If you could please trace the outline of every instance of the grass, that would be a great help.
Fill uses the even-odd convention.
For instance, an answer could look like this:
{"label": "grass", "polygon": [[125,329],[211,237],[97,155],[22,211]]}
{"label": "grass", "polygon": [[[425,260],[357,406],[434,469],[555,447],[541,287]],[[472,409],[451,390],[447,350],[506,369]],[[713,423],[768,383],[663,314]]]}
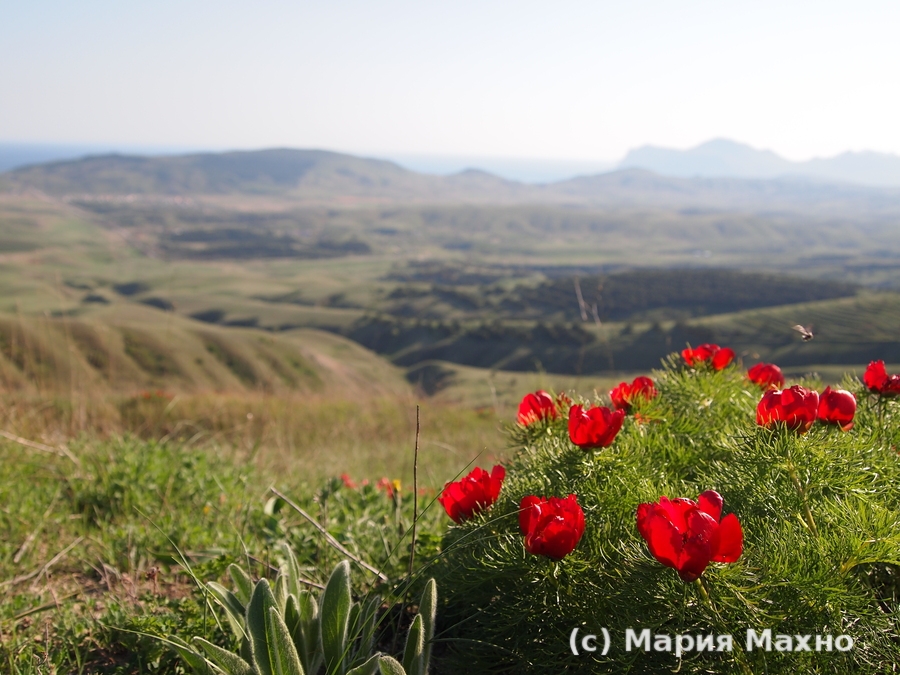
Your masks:
{"label": "grass", "polygon": [[[308,578],[321,582],[339,558],[303,519],[289,509],[267,510],[268,486],[277,485],[325,524],[346,547],[398,578],[407,567],[403,536],[412,521],[412,451],[415,440],[415,411],[411,401],[343,401],[303,398],[287,399],[250,395],[171,397],[161,392],[147,392],[82,419],[96,428],[66,439],[73,411],[59,401],[7,399],[2,424],[54,444],[40,449],[0,438],[0,598],[1,670],[12,673],[181,673],[179,660],[152,636],[201,634],[226,646],[229,642],[197,591],[196,580],[218,580],[229,563],[238,562],[256,576],[269,575],[277,544],[286,539],[296,548]],[[491,455],[504,450],[495,420],[461,409],[429,404],[421,410],[419,508],[433,507],[419,524],[420,556],[433,555],[442,520],[433,503],[436,489],[487,448]],[[377,485],[382,475],[399,482],[392,498]],[[342,472],[363,487],[348,489],[336,476]],[[65,438],[68,456],[53,452]],[[369,587],[373,579],[363,576],[355,586]],[[480,464],[496,459],[482,454]]]}

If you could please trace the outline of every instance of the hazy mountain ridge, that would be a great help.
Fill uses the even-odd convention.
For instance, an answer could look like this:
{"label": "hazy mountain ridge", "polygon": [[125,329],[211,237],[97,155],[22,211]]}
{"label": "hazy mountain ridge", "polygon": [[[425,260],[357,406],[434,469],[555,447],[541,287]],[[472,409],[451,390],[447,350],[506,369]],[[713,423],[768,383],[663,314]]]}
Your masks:
{"label": "hazy mountain ridge", "polygon": [[93,194],[101,195],[152,194],[158,195],[245,194],[289,196],[310,200],[352,197],[360,199],[417,201],[469,199],[474,200],[502,201],[516,197],[524,186],[480,171],[467,171],[445,177],[415,173],[389,161],[359,157],[322,150],[268,149],[264,150],[151,157],[122,155],[105,155],[23,167],[4,174],[12,189],[34,189],[56,196]]}
{"label": "hazy mountain ridge", "polygon": [[[807,211],[811,209],[873,214],[900,213],[900,188],[881,188],[792,177],[776,179],[666,176],[643,169],[629,168],[542,185],[518,183],[476,169],[445,176],[415,173],[391,162],[320,150],[271,149],[267,150],[151,157],[108,155],[31,166],[0,174],[0,186],[12,192],[34,190],[57,197],[148,195],[165,196],[214,195],[242,195],[275,196],[320,203],[386,203],[561,204],[604,207],[741,209],[754,211],[780,209]],[[766,163],[779,158],[763,154]],[[841,160],[851,167],[853,157]]]}
{"label": "hazy mountain ridge", "polygon": [[846,152],[831,158],[819,158],[801,162],[790,161],[771,151],[755,149],[747,145],[724,139],[715,139],[687,150],[679,150],[649,145],[630,150],[617,168],[640,168],[671,176],[686,177],[725,177],[757,179],[802,178],[813,180],[841,182],[878,187],[900,187],[900,156],[869,151],[857,152]]}

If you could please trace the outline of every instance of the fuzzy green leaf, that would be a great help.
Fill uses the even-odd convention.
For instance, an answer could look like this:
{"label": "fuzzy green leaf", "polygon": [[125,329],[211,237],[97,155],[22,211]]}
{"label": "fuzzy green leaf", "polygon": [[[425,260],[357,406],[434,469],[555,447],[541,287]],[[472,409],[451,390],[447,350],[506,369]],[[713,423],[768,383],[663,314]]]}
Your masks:
{"label": "fuzzy green leaf", "polygon": [[390,656],[381,656],[378,663],[381,675],[407,675],[402,665]]}
{"label": "fuzzy green leaf", "polygon": [[345,560],[337,565],[331,575],[321,598],[320,615],[320,637],[327,675],[334,675],[345,672],[344,659],[349,650],[348,639],[348,632],[351,604],[350,569],[349,562]]}
{"label": "fuzzy green leaf", "polygon": [[287,579],[283,574],[279,574],[275,581],[273,590],[273,594],[276,600],[276,605],[279,609],[279,611],[283,613],[288,595]]}
{"label": "fuzzy green leaf", "polygon": [[280,547],[285,559],[282,569],[282,574],[287,577],[288,587],[288,592],[298,598],[303,590],[304,590],[300,583],[300,569],[297,559],[291,546],[287,543],[283,542]]}
{"label": "fuzzy green leaf", "polygon": [[276,675],[271,662],[268,644],[268,635],[267,624],[269,620],[268,610],[275,607],[275,600],[267,580],[261,578],[256,585],[247,608],[246,622],[249,635],[251,652],[253,659],[253,663],[260,675]]}
{"label": "fuzzy green leaf", "polygon": [[187,642],[175,636],[169,636],[167,639],[171,642],[173,647],[181,657],[194,671],[200,675],[213,675],[213,669],[202,655],[194,650]]}
{"label": "fuzzy green leaf", "polygon": [[427,675],[429,668],[432,645],[435,627],[437,606],[437,585],[435,580],[432,578],[427,582],[420,600],[418,615],[422,617],[424,633],[424,646],[422,659],[423,675]]}
{"label": "fuzzy green leaf", "polygon": [[246,606],[252,594],[253,588],[253,584],[248,574],[242,568],[232,563],[228,568],[229,574],[234,584],[235,589],[234,594],[242,605]]}
{"label": "fuzzy green leaf", "polygon": [[268,611],[267,636],[267,641],[273,675],[305,675],[297,652],[286,625],[276,607],[270,607]]}
{"label": "fuzzy green leaf", "polygon": [[218,602],[225,609],[227,618],[234,634],[239,640],[246,637],[245,622],[246,612],[245,605],[240,601],[236,595],[216,582],[208,582],[207,587]]}
{"label": "fuzzy green leaf", "polygon": [[199,646],[206,654],[209,660],[228,675],[255,675],[252,666],[239,656],[230,651],[211,643],[203,638],[198,636],[193,638],[193,643]]}
{"label": "fuzzy green leaf", "polygon": [[318,671],[324,659],[320,643],[319,608],[315,598],[311,592],[303,590],[297,598],[297,603],[300,616],[300,622],[302,637],[302,646],[297,642],[295,633],[295,643],[301,656],[301,660],[307,673],[314,673]]}
{"label": "fuzzy green leaf", "polygon": [[375,675],[378,671],[379,662],[382,657],[380,653],[377,653],[362,664],[348,671],[345,675]]}
{"label": "fuzzy green leaf", "polygon": [[410,626],[403,657],[403,665],[404,669],[408,675],[423,675],[424,630],[422,616],[418,613]]}

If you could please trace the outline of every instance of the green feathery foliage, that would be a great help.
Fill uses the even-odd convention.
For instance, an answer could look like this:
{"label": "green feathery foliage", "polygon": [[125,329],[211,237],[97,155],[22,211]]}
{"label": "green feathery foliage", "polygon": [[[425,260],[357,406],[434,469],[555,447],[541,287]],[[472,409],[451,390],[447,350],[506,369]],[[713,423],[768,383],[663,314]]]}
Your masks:
{"label": "green feathery foliage", "polygon": [[[673,673],[814,673],[891,672],[900,660],[900,487],[898,403],[868,396],[857,381],[845,380],[844,387],[854,392],[859,402],[855,425],[848,433],[818,423],[804,436],[782,427],[768,429],[756,426],[755,407],[762,394],[735,365],[720,371],[686,369],[672,356],[654,376],[659,397],[637,404],[610,448],[584,452],[570,442],[565,419],[510,429],[519,451],[507,467],[506,483],[494,508],[449,531],[438,578],[446,599],[439,628],[450,646],[448,658],[468,672],[489,673]],[[723,514],[735,513],[744,531],[744,552],[735,564],[711,563],[699,581],[688,583],[654,559],[636,527],[637,505],[667,496],[691,498],[711,488],[724,496]],[[559,562],[526,553],[518,522],[519,503],[525,495],[564,497],[576,493],[588,525],[577,549]],[[733,635],[733,650],[675,653],[674,637],[706,635]],[[673,651],[626,649],[626,629],[673,636]],[[809,651],[776,651],[777,634],[812,635]],[[849,650],[816,651],[816,635],[849,635],[855,641]],[[571,653],[570,634],[577,627],[580,635],[597,634],[598,651]],[[747,649],[747,630],[772,632],[772,650]],[[604,657],[602,627],[610,632],[609,652]]]}

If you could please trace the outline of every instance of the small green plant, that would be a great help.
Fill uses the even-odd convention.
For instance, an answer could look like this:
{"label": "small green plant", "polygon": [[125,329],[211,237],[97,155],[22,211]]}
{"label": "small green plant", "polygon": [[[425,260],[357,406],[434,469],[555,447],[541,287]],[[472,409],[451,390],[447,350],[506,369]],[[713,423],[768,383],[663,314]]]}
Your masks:
{"label": "small green plant", "polygon": [[341,675],[427,675],[434,629],[437,597],[435,580],[428,580],[419,604],[419,610],[409,629],[402,662],[374,650],[381,599],[375,595],[361,602],[353,602],[350,581],[350,564],[345,560],[336,566],[318,599],[304,586],[293,550],[285,543],[282,547],[285,559],[273,586],[264,578],[253,584],[249,576],[239,566],[231,565],[228,570],[236,590],[232,591],[213,581],[206,587],[223,610],[239,644],[237,653],[218,646],[201,637],[194,637],[190,643],[175,637],[168,638],[181,656],[197,673],[239,675]]}

